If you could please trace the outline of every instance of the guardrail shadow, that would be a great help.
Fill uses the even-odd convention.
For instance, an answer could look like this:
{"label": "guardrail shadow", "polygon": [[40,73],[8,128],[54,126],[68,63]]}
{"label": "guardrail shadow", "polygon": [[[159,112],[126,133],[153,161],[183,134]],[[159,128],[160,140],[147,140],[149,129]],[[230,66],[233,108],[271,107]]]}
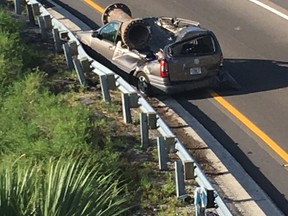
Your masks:
{"label": "guardrail shadow", "polygon": [[[81,13],[70,6],[59,0],[53,0],[53,2],[66,9],[64,10],[66,10],[85,23],[86,24],[92,29],[98,29],[100,26],[95,23],[96,22],[92,20],[88,17],[85,14]],[[44,4],[46,8],[49,7],[53,7],[55,6],[46,0],[38,0],[43,6]]]}

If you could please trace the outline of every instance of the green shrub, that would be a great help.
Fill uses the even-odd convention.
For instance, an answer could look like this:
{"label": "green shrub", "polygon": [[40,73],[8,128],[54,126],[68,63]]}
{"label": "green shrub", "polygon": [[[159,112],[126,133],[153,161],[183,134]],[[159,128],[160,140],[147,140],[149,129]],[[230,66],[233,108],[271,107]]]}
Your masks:
{"label": "green shrub", "polygon": [[1,32],[0,33],[0,87],[4,87],[7,85],[11,84],[14,80],[18,79],[21,72],[23,68],[23,61],[22,56],[24,51],[24,47],[21,43],[19,37],[13,34],[8,34]]}
{"label": "green shrub", "polygon": [[38,73],[34,73],[28,75],[25,79],[14,83],[13,87],[11,87],[0,105],[0,154],[12,152],[26,153],[31,156],[35,156],[40,159],[50,155],[58,155],[65,151],[88,148],[87,140],[91,123],[89,120],[90,113],[88,109],[81,105],[70,106],[63,98],[60,94],[56,96],[49,93],[42,82],[43,76]]}
{"label": "green shrub", "polygon": [[22,40],[20,34],[22,27],[21,23],[15,19],[13,19],[5,9],[0,9],[0,92],[6,91],[4,87],[11,84],[14,81],[18,79],[23,77],[27,68],[32,66],[36,67],[37,63],[39,60],[39,52],[28,47]]}
{"label": "green shrub", "polygon": [[7,9],[8,8],[2,7],[0,5],[0,32],[4,32],[10,34],[19,34],[21,27],[23,26],[21,22],[18,20],[12,18]]}

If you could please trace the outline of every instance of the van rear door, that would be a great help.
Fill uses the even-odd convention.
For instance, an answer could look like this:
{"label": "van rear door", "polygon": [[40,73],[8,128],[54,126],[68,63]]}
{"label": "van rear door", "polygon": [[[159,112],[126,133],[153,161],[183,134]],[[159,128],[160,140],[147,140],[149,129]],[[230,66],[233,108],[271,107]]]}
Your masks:
{"label": "van rear door", "polygon": [[164,48],[165,54],[165,58],[168,60],[169,74],[170,81],[188,81],[201,79],[206,77],[217,73],[219,69],[221,62],[222,54],[217,42],[213,36],[209,34],[198,36],[193,38],[189,38],[184,41],[177,42],[169,46]]}

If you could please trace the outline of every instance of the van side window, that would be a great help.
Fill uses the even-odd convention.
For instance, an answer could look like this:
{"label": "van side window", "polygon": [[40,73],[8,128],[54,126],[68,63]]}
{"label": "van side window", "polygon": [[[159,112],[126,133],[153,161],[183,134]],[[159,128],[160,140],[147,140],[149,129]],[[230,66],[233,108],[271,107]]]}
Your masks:
{"label": "van side window", "polygon": [[108,23],[105,27],[101,29],[100,33],[102,37],[102,39],[107,40],[113,43],[116,43],[116,40],[118,35],[120,24],[115,22],[112,22]]}

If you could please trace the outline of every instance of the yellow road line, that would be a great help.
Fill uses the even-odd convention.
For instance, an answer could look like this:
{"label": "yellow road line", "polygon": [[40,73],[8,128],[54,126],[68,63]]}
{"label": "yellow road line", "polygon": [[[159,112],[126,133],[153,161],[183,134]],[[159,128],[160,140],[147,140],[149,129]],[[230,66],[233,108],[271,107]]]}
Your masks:
{"label": "yellow road line", "polygon": [[210,95],[220,104],[224,107],[233,115],[245,125],[254,133],[260,138],[272,149],[287,163],[288,163],[288,153],[282,148],[272,139],[263,131],[258,127],[250,120],[243,114],[231,104],[226,100],[215,92],[213,91],[209,91]]}
{"label": "yellow road line", "polygon": [[94,8],[102,14],[102,12],[103,14],[105,9],[93,1],[91,0],[84,0],[85,2]]}

